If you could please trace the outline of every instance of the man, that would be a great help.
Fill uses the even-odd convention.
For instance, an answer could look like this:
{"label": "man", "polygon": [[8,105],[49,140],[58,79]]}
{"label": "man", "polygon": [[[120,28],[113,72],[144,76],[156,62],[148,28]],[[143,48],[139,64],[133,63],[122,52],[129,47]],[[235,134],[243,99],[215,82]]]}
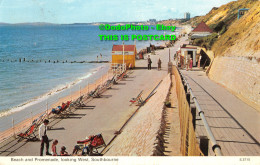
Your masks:
{"label": "man", "polygon": [[151,70],[151,66],[152,62],[150,56],[148,56],[148,70]]}
{"label": "man", "polygon": [[41,142],[40,156],[43,156],[44,144],[45,142],[46,144],[46,155],[51,155],[49,152],[49,140],[47,136],[47,125],[49,124],[49,120],[45,119],[43,123],[39,128],[39,138],[41,141]]}
{"label": "man", "polygon": [[158,64],[158,70],[161,70],[161,63],[162,63],[159,57]]}

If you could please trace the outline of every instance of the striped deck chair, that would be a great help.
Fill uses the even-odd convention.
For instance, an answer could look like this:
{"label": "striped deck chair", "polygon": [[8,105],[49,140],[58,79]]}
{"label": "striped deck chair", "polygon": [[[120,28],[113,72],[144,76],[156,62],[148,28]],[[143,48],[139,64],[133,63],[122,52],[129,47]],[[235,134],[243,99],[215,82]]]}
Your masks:
{"label": "striped deck chair", "polygon": [[21,133],[17,135],[20,139],[18,139],[18,142],[22,141],[23,139],[32,140],[36,140],[37,139],[35,133],[34,133],[36,129],[37,126],[35,122],[34,125],[33,123],[27,131],[24,132],[26,133]]}
{"label": "striped deck chair", "polygon": [[141,96],[142,96],[143,92],[143,89],[137,96],[136,98],[133,98],[130,100],[131,104],[129,105],[135,104],[133,103],[137,103],[137,105],[144,103],[143,102],[143,100]]}

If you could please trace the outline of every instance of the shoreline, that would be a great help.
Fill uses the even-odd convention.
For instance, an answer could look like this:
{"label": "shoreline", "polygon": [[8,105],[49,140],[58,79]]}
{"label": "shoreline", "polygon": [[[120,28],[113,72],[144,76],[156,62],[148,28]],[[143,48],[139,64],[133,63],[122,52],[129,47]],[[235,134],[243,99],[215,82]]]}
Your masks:
{"label": "shoreline", "polygon": [[[81,82],[80,82],[74,85],[76,86],[81,84],[79,83],[87,84],[89,79],[92,81],[89,85],[84,85],[82,88],[72,92],[70,90],[69,94],[63,97],[58,98],[55,102],[49,105],[48,106],[48,110],[46,107],[46,110],[29,117],[19,122],[12,127],[8,128],[3,131],[0,132],[0,143],[4,142],[6,140],[12,136],[16,135],[21,132],[28,128],[31,124],[33,120],[37,119],[40,116],[46,113],[48,113],[54,108],[62,104],[62,103],[70,100],[73,101],[77,99],[82,95],[86,94],[91,91],[95,89],[97,85],[101,85],[100,84],[105,82],[107,79],[111,78],[111,71],[109,66],[107,65],[102,65],[99,70],[89,77]],[[16,116],[18,115],[15,111],[14,113],[7,116],[0,117],[3,119],[5,117]],[[102,67],[105,71],[106,72],[103,71],[102,73]],[[94,70],[98,69],[99,68],[94,68]],[[55,97],[55,95],[52,96]],[[93,76],[95,77],[90,77]]]}

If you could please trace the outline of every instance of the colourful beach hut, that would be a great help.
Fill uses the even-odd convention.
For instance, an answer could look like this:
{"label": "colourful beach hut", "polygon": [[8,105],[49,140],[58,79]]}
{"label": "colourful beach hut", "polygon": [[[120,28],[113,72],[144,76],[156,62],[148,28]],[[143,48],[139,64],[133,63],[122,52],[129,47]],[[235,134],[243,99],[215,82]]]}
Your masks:
{"label": "colourful beach hut", "polygon": [[128,68],[131,66],[133,69],[135,66],[135,60],[137,51],[136,50],[136,46],[134,45],[113,45],[112,50],[112,63],[117,64],[123,64],[123,60],[126,65],[127,69]]}

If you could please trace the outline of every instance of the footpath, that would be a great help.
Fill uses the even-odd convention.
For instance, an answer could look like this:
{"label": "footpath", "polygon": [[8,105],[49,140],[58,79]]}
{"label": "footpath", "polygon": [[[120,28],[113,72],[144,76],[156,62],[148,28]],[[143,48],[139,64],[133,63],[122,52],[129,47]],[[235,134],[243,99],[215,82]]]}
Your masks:
{"label": "footpath", "polygon": [[[181,71],[191,87],[193,92],[199,103],[218,144],[220,145],[224,156],[260,156],[260,147],[259,143],[260,137],[260,113],[256,110],[245,103],[229,92],[228,90],[209,79],[203,71],[189,71],[181,70]],[[197,114],[196,119],[196,130],[197,136],[207,136],[205,129],[201,120]],[[211,149],[209,149],[209,155],[214,155]]]}

